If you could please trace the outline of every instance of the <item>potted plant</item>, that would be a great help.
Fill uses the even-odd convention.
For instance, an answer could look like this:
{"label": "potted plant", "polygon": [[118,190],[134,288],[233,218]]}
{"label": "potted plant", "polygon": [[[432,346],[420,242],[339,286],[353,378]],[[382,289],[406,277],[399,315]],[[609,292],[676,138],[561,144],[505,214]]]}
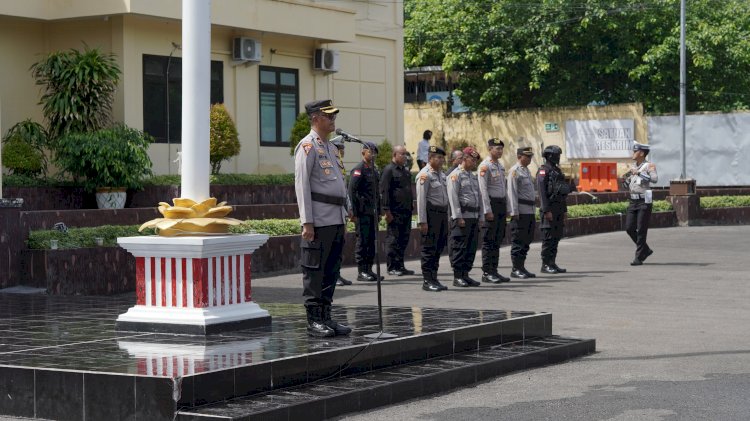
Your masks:
{"label": "potted plant", "polygon": [[152,140],[151,136],[121,123],[112,127],[92,132],[66,134],[58,140],[55,161],[61,169],[83,184],[85,190],[97,192],[97,204],[99,208],[124,208],[127,189],[141,189],[145,178],[152,175],[152,164],[148,154],[148,147]]}

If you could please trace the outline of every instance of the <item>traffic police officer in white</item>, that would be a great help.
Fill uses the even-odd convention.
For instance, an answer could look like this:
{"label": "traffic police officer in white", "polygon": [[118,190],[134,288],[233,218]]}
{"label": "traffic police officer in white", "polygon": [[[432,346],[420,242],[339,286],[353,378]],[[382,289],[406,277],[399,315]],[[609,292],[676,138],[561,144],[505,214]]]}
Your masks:
{"label": "traffic police officer in white", "polygon": [[484,220],[484,212],[480,196],[479,182],[472,171],[476,169],[480,156],[473,147],[466,147],[463,151],[463,162],[449,175],[447,188],[451,211],[451,229],[450,234],[451,238],[450,259],[454,274],[453,286],[460,287],[480,286],[480,283],[469,276],[475,257],[478,239],[478,233],[479,219]]}
{"label": "traffic police officer in white", "polygon": [[645,160],[650,150],[650,146],[634,142],[632,158],[635,162],[631,166],[630,170],[623,178],[629,193],[630,202],[627,210],[626,223],[626,231],[636,246],[635,258],[630,264],[634,266],[641,265],[654,251],[647,245],[647,235],[652,208],[653,197],[650,186],[658,181],[658,177],[655,165]]}
{"label": "traffic police officer in white", "polygon": [[428,149],[428,164],[420,170],[416,177],[416,185],[418,216],[418,222],[422,236],[421,265],[423,276],[423,290],[436,292],[448,289],[438,281],[437,276],[440,256],[446,245],[448,232],[448,221],[449,203],[447,191],[447,179],[442,169],[445,159],[445,150],[432,145]]}
{"label": "traffic police officer in white", "polygon": [[504,142],[496,138],[492,138],[487,141],[489,154],[479,166],[478,173],[478,179],[485,219],[485,229],[483,238],[482,257],[482,264],[483,272],[482,281],[491,283],[510,282],[509,278],[498,273],[499,257],[499,249],[505,234],[506,226],[507,202],[505,168],[500,160],[504,150]]}
{"label": "traffic police officer in white", "polygon": [[305,107],[311,123],[311,132],[300,141],[295,151],[295,189],[302,229],[301,250],[301,264],[303,276],[303,291],[308,322],[307,332],[313,336],[324,337],[349,334],[352,329],[331,320],[331,307],[338,274],[340,269],[347,213],[346,202],[347,192],[342,165],[337,147],[327,140],[329,134],[335,131],[335,120],[339,110],[334,107],[331,100],[320,100],[307,103]]}

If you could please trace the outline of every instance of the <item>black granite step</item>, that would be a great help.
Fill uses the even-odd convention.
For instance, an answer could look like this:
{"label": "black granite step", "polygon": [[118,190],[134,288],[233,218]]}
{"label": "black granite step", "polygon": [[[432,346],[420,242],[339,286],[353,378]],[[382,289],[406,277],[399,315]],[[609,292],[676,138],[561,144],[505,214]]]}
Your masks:
{"label": "black granite step", "polygon": [[392,404],[469,385],[512,372],[562,362],[595,352],[595,340],[576,339],[553,336],[548,336],[490,346],[407,364],[402,364],[358,374],[323,379],[295,387],[286,388],[212,404],[178,410],[176,419],[182,421],[227,420],[238,421],[263,420],[321,420]]}

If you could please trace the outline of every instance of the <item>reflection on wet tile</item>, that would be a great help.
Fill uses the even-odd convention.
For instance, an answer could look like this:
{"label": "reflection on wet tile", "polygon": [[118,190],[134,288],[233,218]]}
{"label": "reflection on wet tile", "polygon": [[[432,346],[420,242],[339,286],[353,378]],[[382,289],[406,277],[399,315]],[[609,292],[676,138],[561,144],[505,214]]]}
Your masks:
{"label": "reflection on wet tile", "polygon": [[[133,296],[92,297],[26,296],[0,293],[0,366],[32,367],[175,378],[248,366],[264,362],[341,349],[341,356],[352,355],[372,340],[362,336],[379,331],[378,309],[373,306],[336,306],[333,310],[333,318],[354,328],[352,336],[321,339],[307,337],[305,314],[302,304],[266,303],[262,305],[273,317],[271,329],[249,329],[205,336],[175,335],[161,333],[119,332],[114,330],[115,318],[133,305]],[[532,312],[496,310],[470,310],[406,307],[383,307],[384,331],[399,335],[392,341],[427,334],[446,335],[452,339],[451,333],[445,331],[538,314]],[[452,352],[452,347],[441,342],[433,344],[431,349],[418,351],[400,342],[384,342],[361,355],[374,360],[376,365],[411,361]],[[322,360],[311,355],[308,365],[308,377],[321,378],[331,375],[344,359],[325,365]],[[493,355],[518,353],[540,345],[534,344],[522,349],[492,348]],[[273,380],[295,384],[298,379],[284,377],[283,373],[275,372]],[[548,346],[560,345],[552,338],[548,338]],[[432,335],[426,335],[423,342],[432,342]]]}

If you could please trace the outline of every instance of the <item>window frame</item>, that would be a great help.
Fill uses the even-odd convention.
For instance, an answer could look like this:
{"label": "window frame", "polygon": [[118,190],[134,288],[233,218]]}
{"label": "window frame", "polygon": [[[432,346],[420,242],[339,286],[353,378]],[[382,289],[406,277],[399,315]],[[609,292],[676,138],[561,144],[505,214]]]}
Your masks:
{"label": "window frame", "polygon": [[[290,147],[290,139],[281,139],[282,125],[281,93],[293,93],[295,97],[295,122],[299,112],[300,90],[299,69],[273,66],[259,66],[258,79],[258,131],[259,145],[266,147]],[[275,93],[275,105],[276,139],[273,141],[263,140],[262,136],[263,128],[263,119],[261,101],[261,97],[263,93]],[[262,72],[274,72],[276,82],[273,90],[264,90],[264,86],[268,87],[272,85],[262,83]],[[282,73],[293,74],[295,82],[293,88],[280,84],[280,76]]]}

